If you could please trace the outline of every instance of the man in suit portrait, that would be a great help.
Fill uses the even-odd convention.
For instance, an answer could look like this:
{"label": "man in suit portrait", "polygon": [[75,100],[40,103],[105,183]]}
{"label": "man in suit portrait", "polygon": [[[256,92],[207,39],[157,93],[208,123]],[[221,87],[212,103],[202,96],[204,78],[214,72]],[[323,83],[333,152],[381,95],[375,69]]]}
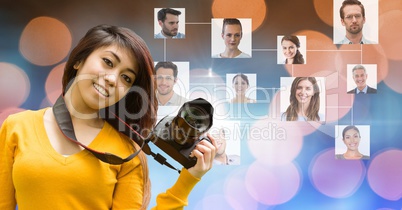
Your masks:
{"label": "man in suit portrait", "polygon": [[372,94],[377,93],[377,90],[376,89],[369,86],[366,83],[368,75],[366,71],[366,68],[362,65],[357,65],[353,67],[352,71],[353,79],[357,87],[347,92],[349,94]]}

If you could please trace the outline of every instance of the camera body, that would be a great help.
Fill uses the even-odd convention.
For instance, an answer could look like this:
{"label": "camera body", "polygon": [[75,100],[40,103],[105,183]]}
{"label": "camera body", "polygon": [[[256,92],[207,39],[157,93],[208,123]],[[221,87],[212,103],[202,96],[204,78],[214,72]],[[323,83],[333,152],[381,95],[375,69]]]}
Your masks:
{"label": "camera body", "polygon": [[152,133],[150,140],[158,147],[186,168],[189,168],[195,165],[197,160],[195,157],[190,157],[191,152],[193,151],[197,143],[203,140],[212,141],[204,134],[209,130],[213,123],[213,108],[209,102],[201,98],[200,98],[184,103],[175,117],[171,116],[167,116],[158,122]]}

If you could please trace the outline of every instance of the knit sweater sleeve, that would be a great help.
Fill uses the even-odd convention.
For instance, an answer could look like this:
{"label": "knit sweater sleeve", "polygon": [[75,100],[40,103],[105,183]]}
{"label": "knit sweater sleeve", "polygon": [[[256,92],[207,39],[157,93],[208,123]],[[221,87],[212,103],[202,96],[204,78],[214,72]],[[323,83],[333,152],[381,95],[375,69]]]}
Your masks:
{"label": "knit sweater sleeve", "polygon": [[193,176],[184,168],[183,168],[178,179],[174,185],[169,189],[165,192],[158,195],[156,199],[156,203],[157,203],[156,207],[151,208],[154,210],[161,210],[163,209],[176,210],[182,209],[189,204],[187,199],[190,193],[194,187],[200,180],[200,179]]}
{"label": "knit sweater sleeve", "polygon": [[16,207],[15,191],[12,180],[12,173],[14,154],[14,148],[12,138],[8,135],[7,130],[8,126],[7,120],[5,120],[2,125],[0,132],[0,166],[1,164],[0,171],[0,209],[5,210],[14,210]]}

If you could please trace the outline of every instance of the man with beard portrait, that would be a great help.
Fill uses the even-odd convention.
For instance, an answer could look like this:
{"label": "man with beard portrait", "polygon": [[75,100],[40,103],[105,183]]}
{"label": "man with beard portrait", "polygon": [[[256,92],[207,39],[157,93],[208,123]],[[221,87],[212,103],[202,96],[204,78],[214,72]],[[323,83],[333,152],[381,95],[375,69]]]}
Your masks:
{"label": "man with beard portrait", "polygon": [[366,39],[363,35],[363,26],[366,20],[365,15],[365,9],[363,4],[358,0],[345,0],[342,4],[340,11],[340,16],[342,25],[346,28],[346,34],[344,38],[341,42],[336,44],[374,44],[374,42]]}

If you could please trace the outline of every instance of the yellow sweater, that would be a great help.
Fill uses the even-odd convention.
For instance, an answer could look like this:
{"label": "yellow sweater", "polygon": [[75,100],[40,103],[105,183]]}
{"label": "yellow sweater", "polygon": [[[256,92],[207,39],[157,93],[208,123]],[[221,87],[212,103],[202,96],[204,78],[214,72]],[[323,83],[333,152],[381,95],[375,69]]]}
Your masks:
{"label": "yellow sweater", "polygon": [[[142,167],[138,157],[121,165],[111,165],[100,161],[89,152],[85,150],[66,157],[59,154],[52,147],[45,131],[43,117],[45,109],[37,111],[25,111],[8,117],[4,122],[0,131],[0,210],[14,210],[17,204],[20,210],[57,209],[85,210],[92,209],[100,210],[137,209],[141,207],[143,192]],[[199,180],[191,175],[187,170],[183,169],[175,185],[164,193],[157,195],[157,206],[152,209],[182,209],[187,203],[187,198],[193,187]],[[133,148],[123,135],[118,132],[106,122],[105,125],[89,146],[99,151],[105,151],[125,157],[132,153]]]}

